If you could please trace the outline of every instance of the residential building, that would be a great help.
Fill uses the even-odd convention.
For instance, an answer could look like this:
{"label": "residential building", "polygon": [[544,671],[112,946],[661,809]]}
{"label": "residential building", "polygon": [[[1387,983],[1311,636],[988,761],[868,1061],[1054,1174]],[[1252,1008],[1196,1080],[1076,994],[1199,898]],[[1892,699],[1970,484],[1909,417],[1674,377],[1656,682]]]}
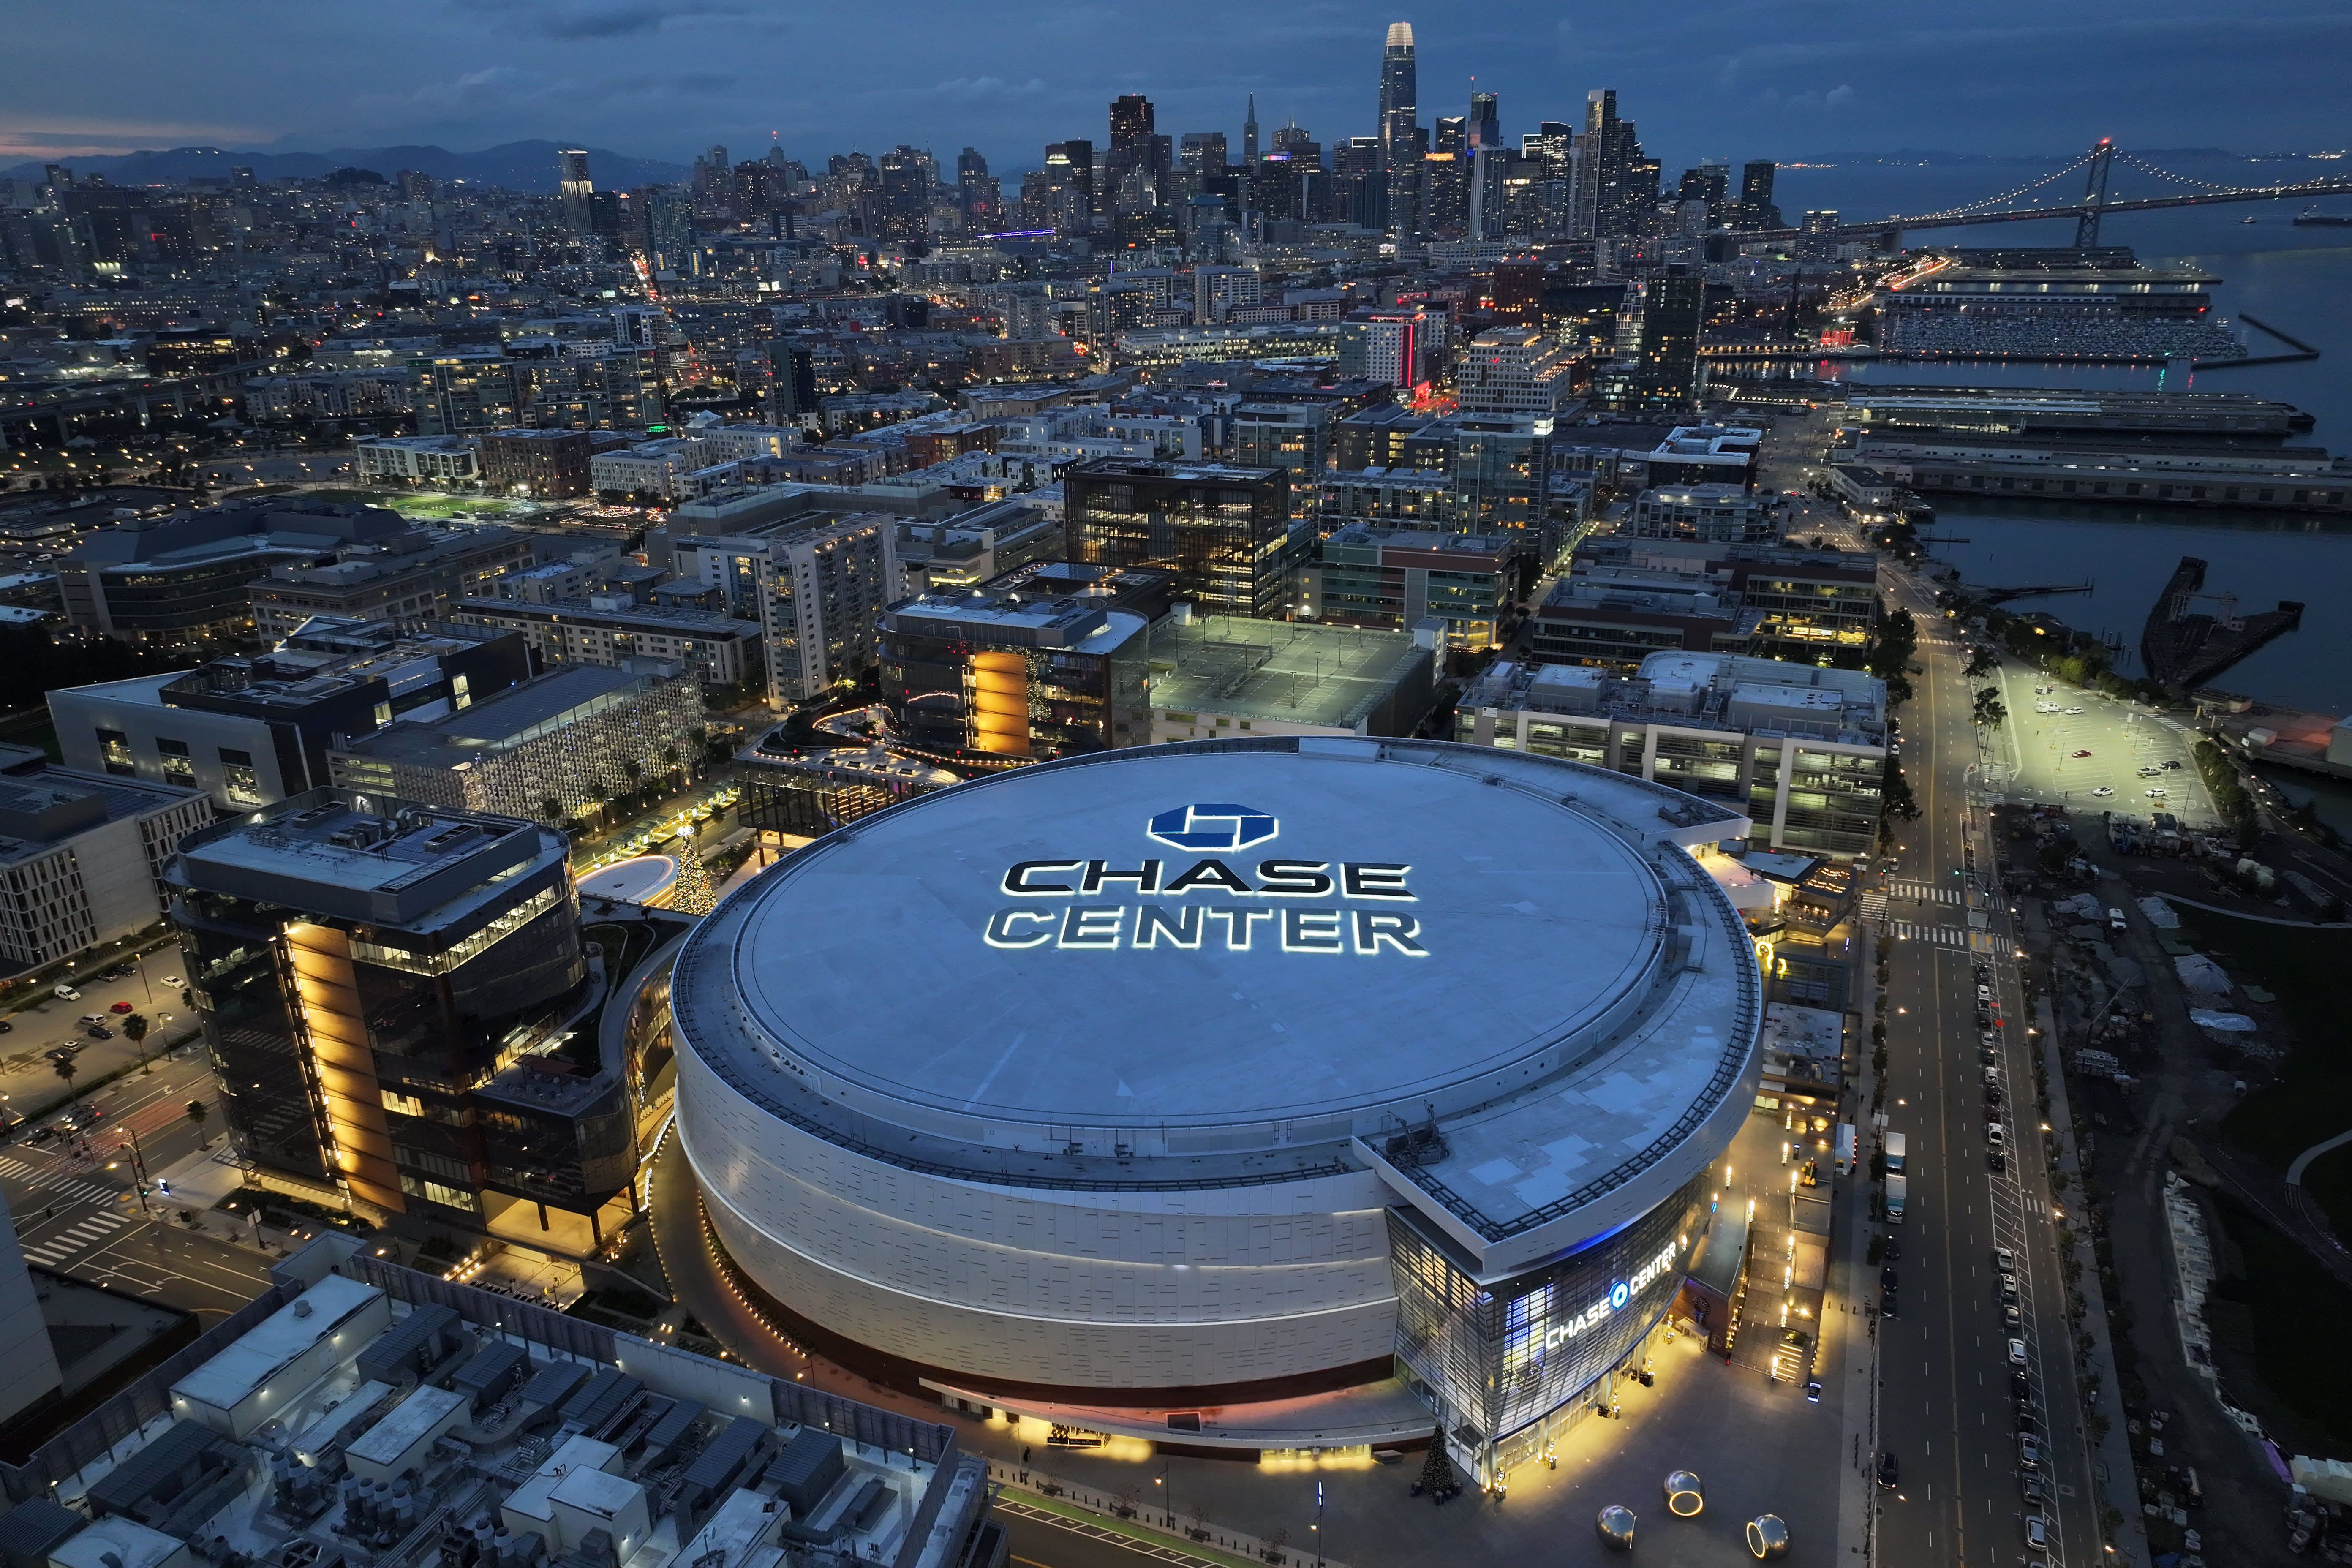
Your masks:
{"label": "residential building", "polygon": [[1261,301],[1261,273],[1256,268],[1204,266],[1193,268],[1192,322],[1199,327],[1223,323],[1234,309],[1257,306]]}
{"label": "residential building", "polygon": [[757,623],[719,613],[663,605],[641,604],[626,592],[601,592],[539,602],[501,596],[462,599],[451,606],[448,618],[455,624],[520,634],[543,668],[572,663],[615,668],[633,658],[648,658],[677,662],[707,685],[732,686],[761,675],[761,630]]}
{"label": "residential building", "polygon": [[313,790],[185,839],[170,868],[173,907],[233,1145],[260,1175],[366,1203],[414,1237],[435,1226],[502,1237],[550,1252],[583,1257],[626,1217],[636,1142],[622,1074],[602,1062],[593,1031],[571,1031],[589,975],[563,835],[527,820],[333,787]]}
{"label": "residential building", "polygon": [[1645,489],[1635,498],[1624,524],[1618,530],[1619,537],[1690,541],[1712,543],[1776,542],[1781,531],[1783,508],[1777,494],[1759,494],[1740,484],[1672,485]]}
{"label": "residential building", "polygon": [[1702,275],[1686,268],[1670,267],[1664,274],[1633,280],[1627,287],[1623,310],[1618,318],[1617,363],[1596,379],[1596,387],[1609,406],[1623,410],[1681,409],[1696,403],[1704,385],[1704,371],[1696,351],[1705,317],[1705,282]]}
{"label": "residential building", "polygon": [[590,461],[593,448],[588,432],[566,429],[509,428],[485,432],[479,438],[479,458],[483,488],[494,492],[523,494],[541,499],[563,499],[588,495],[593,489]]}
{"label": "residential building", "polygon": [[1468,343],[1456,371],[1455,405],[1464,413],[1500,413],[1556,418],[1576,405],[1572,384],[1573,360],[1555,340],[1534,327],[1502,327],[1481,333]]}
{"label": "residential building", "polygon": [[476,437],[457,436],[422,436],[368,438],[354,442],[357,478],[362,481],[382,480],[448,486],[475,482],[481,475]]}
{"label": "residential building", "polygon": [[1865,673],[1744,657],[1664,651],[1645,657],[1631,673],[1553,665],[1498,663],[1464,693],[1455,713],[1454,740],[1557,756],[1636,775],[1733,805],[1754,821],[1756,837],[1776,851],[1852,857],[1869,853],[1877,834],[1887,745],[1885,684]]}
{"label": "residential building", "polygon": [[753,593],[761,617],[771,705],[781,708],[823,693],[838,683],[856,679],[877,663],[877,620],[900,578],[893,552],[899,519],[878,511],[824,515],[803,525],[767,534],[751,560]]}
{"label": "residential building", "polygon": [[1150,631],[1150,733],[1132,738],[1133,744],[1253,735],[1409,736],[1429,709],[1433,690],[1434,655],[1431,643],[1411,634],[1192,613],[1181,604]]}
{"label": "residential building", "polygon": [[599,496],[663,500],[676,499],[679,478],[707,466],[710,454],[704,441],[690,437],[671,438],[614,448],[593,454],[589,460],[589,487]]}
{"label": "residential building", "polygon": [[130,642],[172,647],[243,637],[251,630],[250,585],[277,564],[331,565],[346,550],[382,546],[416,532],[407,520],[390,509],[335,504],[300,496],[263,498],[156,517],[131,519],[84,538],[58,567],[66,616],[75,626]]}
{"label": "residential building", "polygon": [[1104,458],[1074,466],[1063,473],[1068,536],[1074,555],[1087,564],[1167,572],[1176,579],[1176,594],[1207,612],[1279,618],[1291,605],[1292,579],[1303,553],[1308,531],[1290,518],[1290,475],[1282,468],[1173,463]]}
{"label": "residential building", "polygon": [[164,912],[163,864],[184,837],[213,822],[211,802],[200,789],[135,781],[52,764],[41,749],[0,744],[0,961],[11,973],[35,969],[152,927]]}
{"label": "residential building", "polygon": [[508,358],[502,352],[449,353],[409,361],[411,398],[421,437],[446,436],[510,427],[527,422],[532,412],[532,391],[527,361]]}
{"label": "residential building", "polygon": [[217,658],[190,670],[52,690],[47,696],[51,724],[68,768],[206,793],[223,813],[250,811],[328,782],[327,747],[337,738],[367,734],[397,718],[442,716],[518,684],[530,674],[522,637],[442,626],[428,634],[383,623],[339,622],[323,616],[306,623],[268,652]]}
{"label": "residential building", "polygon": [[455,600],[491,592],[490,584],[503,575],[535,565],[548,537],[499,525],[463,530],[412,530],[323,564],[279,563],[250,585],[253,634],[275,645],[317,616],[346,622],[376,622],[412,626],[442,618]]}
{"label": "residential building", "polygon": [[626,793],[697,752],[703,716],[699,683],[674,661],[635,658],[610,668],[573,663],[538,676],[459,711],[428,719],[404,719],[329,747],[330,777],[336,785],[437,805],[555,822]]}
{"label": "residential building", "polygon": [[1524,532],[1459,533],[1349,522],[1320,539],[1303,574],[1302,616],[1326,625],[1411,633],[1435,620],[1438,640],[1448,649],[1482,649],[1496,647],[1536,555],[1532,536]]}
{"label": "residential building", "polygon": [[1039,761],[1135,743],[1148,732],[1148,627],[1167,613],[1173,582],[1165,573],[1039,562],[1016,569],[973,589],[917,595],[888,606],[881,620],[881,694],[898,714],[898,734],[908,749],[967,764],[1020,759]]}
{"label": "residential building", "polygon": [[1414,387],[1432,380],[1435,367],[1443,364],[1447,347],[1447,321],[1444,313],[1417,305],[1386,309],[1357,310],[1339,322],[1339,374],[1342,378],[1367,377],[1392,386]]}

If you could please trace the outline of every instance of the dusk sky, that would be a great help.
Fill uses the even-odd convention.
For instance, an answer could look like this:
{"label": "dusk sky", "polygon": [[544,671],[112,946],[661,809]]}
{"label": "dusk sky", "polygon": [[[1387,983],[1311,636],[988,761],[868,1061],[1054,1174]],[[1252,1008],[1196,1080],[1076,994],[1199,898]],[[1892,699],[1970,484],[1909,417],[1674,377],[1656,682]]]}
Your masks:
{"label": "dusk sky", "polygon": [[684,161],[714,141],[751,157],[775,131],[794,156],[912,142],[948,159],[970,142],[1003,170],[1034,165],[1045,141],[1105,133],[1105,102],[1136,89],[1154,99],[1160,132],[1238,128],[1249,91],[1268,131],[1293,117],[1325,142],[1371,131],[1382,29],[1400,16],[1417,27],[1423,120],[1463,111],[1473,78],[1501,95],[1504,132],[1514,139],[1541,118],[1576,119],[1585,89],[1609,85],[1668,168],[1706,156],[1798,158],[1828,151],[1919,148],[1995,153],[2070,153],[2102,133],[2137,146],[2319,151],[2352,143],[2345,81],[2352,60],[2352,7],[2338,0],[2146,0],[2124,10],[2004,0],[1954,5],[1704,0],[1695,6],[1497,4],[1412,10],[1337,4],[1001,5],[784,5],[766,0],[407,0],[365,5],[310,0],[118,0],[106,5],[17,5],[0,70],[0,156],[14,160],[188,145],[290,151],[432,142],[457,151],[542,137]]}

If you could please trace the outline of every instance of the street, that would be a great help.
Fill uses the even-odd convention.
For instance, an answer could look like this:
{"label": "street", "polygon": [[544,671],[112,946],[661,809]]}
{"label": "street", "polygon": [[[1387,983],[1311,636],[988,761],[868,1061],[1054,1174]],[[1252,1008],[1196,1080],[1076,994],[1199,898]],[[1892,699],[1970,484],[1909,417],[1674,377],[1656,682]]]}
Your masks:
{"label": "street", "polygon": [[[75,1083],[85,1088],[122,1068],[134,1067],[142,1053],[152,1059],[193,1028],[193,1014],[181,999],[185,975],[178,942],[167,939],[133,963],[133,973],[121,980],[101,979],[95,973],[74,985],[79,999],[57,998],[48,985],[25,994],[5,1017],[8,1029],[0,1060],[0,1099],[12,1126],[20,1117],[35,1121],[72,1092],[46,1053],[61,1047],[74,1049]],[[147,1018],[153,1030],[143,1042],[132,1042],[122,1032],[123,1016],[113,1010],[120,1002]],[[102,1015],[112,1038],[92,1039],[79,1020],[89,1015]],[[92,954],[93,964],[107,962],[101,955]]]}
{"label": "street", "polygon": [[[1886,1562],[2038,1563],[2026,1536],[2030,1515],[2049,1521],[2049,1563],[2102,1558],[2098,1495],[2084,1432],[2056,1241],[2014,933],[1982,807],[1969,795],[1979,746],[1962,653],[1924,588],[1896,579],[1888,597],[1910,609],[1921,625],[1919,694],[1906,711],[1907,770],[1922,815],[1896,830],[1902,845],[1885,888],[1894,931],[1887,1003],[1886,1130],[1907,1137],[1908,1215],[1886,1232],[1899,1242],[1899,1318],[1882,1321],[1881,1447],[1899,1457],[1901,1486],[1880,1493],[1882,1552]],[[1995,1248],[2011,1248],[2017,1265],[2017,1325],[2005,1323]],[[1989,987],[1990,1046],[1979,1046],[1979,983]],[[2005,1127],[2004,1170],[1993,1170],[1990,1122]],[[2030,1398],[2013,1397],[2012,1372],[2023,1372]],[[2029,1468],[2021,1441],[2030,1435],[2042,1452]]]}
{"label": "street", "polygon": [[[177,1219],[182,1210],[161,1187],[164,1172],[198,1152],[206,1136],[215,1152],[224,1146],[216,1108],[201,1129],[184,1111],[191,1098],[214,1106],[217,1091],[206,1058],[197,1050],[85,1097],[81,1107],[104,1113],[71,1149],[65,1138],[36,1146],[20,1138],[0,1149],[0,1184],[27,1261],[73,1278],[205,1316],[226,1315],[252,1298],[267,1281],[268,1259],[262,1252],[188,1227]],[[144,1206],[136,1189],[141,1165],[150,1180]]]}

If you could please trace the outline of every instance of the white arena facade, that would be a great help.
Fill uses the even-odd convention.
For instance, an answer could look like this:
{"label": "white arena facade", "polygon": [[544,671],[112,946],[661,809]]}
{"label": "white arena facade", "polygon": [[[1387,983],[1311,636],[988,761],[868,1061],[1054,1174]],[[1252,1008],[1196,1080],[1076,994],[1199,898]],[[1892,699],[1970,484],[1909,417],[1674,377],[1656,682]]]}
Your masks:
{"label": "white arena facade", "polygon": [[997,773],[895,805],[830,834],[733,893],[687,939],[671,976],[678,1140],[724,1260],[820,1350],[851,1348],[935,1386],[1099,1407],[1170,1408],[1299,1399],[1398,1377],[1475,1451],[1555,1416],[1626,1362],[1669,1309],[1706,1236],[1719,1159],[1754,1103],[1762,985],[1740,917],[1688,849],[1747,833],[1744,817],[1642,779],[1543,757],[1432,742],[1272,738],[1115,751]]}

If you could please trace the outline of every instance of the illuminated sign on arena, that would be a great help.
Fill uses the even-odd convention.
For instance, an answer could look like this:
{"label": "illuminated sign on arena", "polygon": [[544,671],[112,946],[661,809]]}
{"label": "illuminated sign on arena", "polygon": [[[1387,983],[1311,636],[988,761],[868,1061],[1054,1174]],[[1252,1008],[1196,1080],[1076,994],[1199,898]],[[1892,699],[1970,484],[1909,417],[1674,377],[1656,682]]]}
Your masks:
{"label": "illuminated sign on arena", "polygon": [[1613,1282],[1604,1295],[1570,1318],[1553,1325],[1545,1335],[1545,1348],[1553,1348],[1599,1324],[1616,1312],[1623,1310],[1636,1296],[1674,1267],[1678,1244],[1670,1241],[1657,1255],[1635,1269],[1629,1277]]}
{"label": "illuminated sign on arena", "polygon": [[[1001,892],[1023,900],[1071,900],[1059,909],[1029,905],[998,910],[988,918],[982,934],[989,946],[1010,950],[1216,950],[1426,957],[1418,919],[1393,907],[1417,901],[1406,880],[1412,866],[1396,862],[1264,859],[1240,868],[1213,855],[1190,863],[1139,857],[1130,864],[1099,858],[1017,861],[1003,875]],[[1233,804],[1201,804],[1165,810],[1149,819],[1147,837],[1170,847],[1232,853],[1275,839],[1280,826],[1272,815]],[[1161,902],[1085,902],[1111,891],[1158,898]]]}

